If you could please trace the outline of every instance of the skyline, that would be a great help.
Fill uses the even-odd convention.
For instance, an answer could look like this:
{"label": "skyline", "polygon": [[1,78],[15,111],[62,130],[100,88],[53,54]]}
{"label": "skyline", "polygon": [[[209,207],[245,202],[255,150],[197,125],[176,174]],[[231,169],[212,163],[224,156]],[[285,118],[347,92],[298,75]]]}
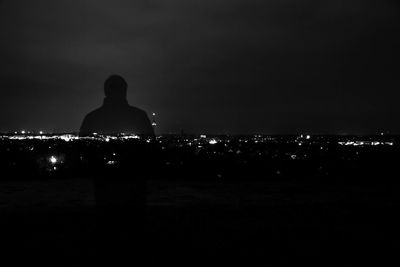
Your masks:
{"label": "skyline", "polygon": [[154,111],[157,115],[157,133],[178,133],[249,134],[295,134],[299,133],[320,134],[377,134],[381,133],[400,134],[399,77],[400,42],[396,38],[400,28],[399,3],[391,0],[365,2],[360,0],[342,1],[329,0],[324,2],[308,0],[299,3],[293,0],[275,1],[193,1],[135,1],[56,1],[45,0],[38,3],[26,0],[17,2],[4,0],[0,2],[0,32],[4,37],[0,43],[0,132],[28,130],[40,131],[73,132],[78,130],[84,116],[89,111],[100,106],[103,100],[103,83],[108,76],[115,73],[122,75],[128,82],[128,99],[130,104],[146,110],[150,121]]}

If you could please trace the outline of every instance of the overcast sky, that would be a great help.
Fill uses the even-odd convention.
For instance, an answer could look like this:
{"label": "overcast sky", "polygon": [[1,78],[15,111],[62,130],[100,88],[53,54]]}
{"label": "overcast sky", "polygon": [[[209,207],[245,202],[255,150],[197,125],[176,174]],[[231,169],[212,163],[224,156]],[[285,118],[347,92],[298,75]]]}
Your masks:
{"label": "overcast sky", "polygon": [[86,113],[100,106],[103,100],[103,82],[111,74],[119,74],[125,77],[129,85],[129,103],[150,113],[157,112],[158,133],[186,131],[196,133],[265,133],[269,134],[288,133],[375,133],[383,131],[400,134],[400,86],[399,63],[400,4],[393,0],[300,0],[149,0],[67,0],[14,1],[4,0],[0,2],[0,132],[25,129],[40,130],[77,131]]}

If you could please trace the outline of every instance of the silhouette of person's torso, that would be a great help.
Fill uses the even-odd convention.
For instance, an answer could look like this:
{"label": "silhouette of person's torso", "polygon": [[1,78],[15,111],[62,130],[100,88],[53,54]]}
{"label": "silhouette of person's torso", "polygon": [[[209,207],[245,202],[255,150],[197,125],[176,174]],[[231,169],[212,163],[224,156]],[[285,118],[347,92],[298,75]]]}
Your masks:
{"label": "silhouette of person's torso", "polygon": [[126,100],[127,99],[114,99],[105,97],[103,106],[89,113],[85,118],[80,129],[80,135],[90,135],[94,133],[103,134],[119,134],[123,133],[127,134],[154,135],[154,131],[146,112],[138,108],[130,106]]}

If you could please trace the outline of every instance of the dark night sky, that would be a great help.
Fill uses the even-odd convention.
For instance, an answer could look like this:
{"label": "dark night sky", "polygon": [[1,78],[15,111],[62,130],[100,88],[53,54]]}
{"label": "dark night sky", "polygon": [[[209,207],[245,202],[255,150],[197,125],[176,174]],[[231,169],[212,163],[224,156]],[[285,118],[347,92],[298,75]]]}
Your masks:
{"label": "dark night sky", "polygon": [[116,73],[123,75],[129,83],[129,103],[158,114],[159,132],[177,132],[183,129],[187,132],[204,133],[373,133],[384,131],[400,134],[400,95],[399,54],[400,6],[395,0],[301,0],[160,0],[118,1],[92,0],[60,1],[4,0],[0,2],[0,131],[27,129],[38,130],[77,131],[84,115],[101,104],[103,97],[103,82],[108,75]]}

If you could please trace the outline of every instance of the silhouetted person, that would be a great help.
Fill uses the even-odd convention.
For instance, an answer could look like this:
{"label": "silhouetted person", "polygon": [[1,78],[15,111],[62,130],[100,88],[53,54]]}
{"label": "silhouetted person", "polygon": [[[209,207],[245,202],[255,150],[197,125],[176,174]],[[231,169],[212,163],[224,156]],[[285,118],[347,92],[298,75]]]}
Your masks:
{"label": "silhouetted person", "polygon": [[104,86],[105,98],[102,106],[88,114],[84,119],[80,129],[80,136],[91,135],[94,133],[105,134],[118,134],[125,133],[143,135],[155,135],[151,124],[146,112],[138,108],[130,106],[127,101],[127,88],[128,86],[125,80],[119,75],[111,75],[105,82]]}
{"label": "silhouetted person", "polygon": [[[125,143],[119,147],[118,154],[114,164],[107,164],[107,158],[97,157],[91,165],[93,178],[97,212],[97,238],[96,245],[99,252],[97,259],[101,262],[107,259],[113,261],[127,259],[134,259],[140,256],[144,245],[143,238],[144,227],[146,188],[146,176],[149,170],[148,165],[150,161],[151,152],[146,146],[132,143]],[[105,97],[103,106],[88,114],[83,121],[80,131],[80,136],[86,136],[94,133],[103,134],[122,134],[120,133],[154,136],[154,132],[147,114],[143,110],[130,106],[127,101],[127,83],[121,76],[113,75],[106,80],[104,85]]]}

